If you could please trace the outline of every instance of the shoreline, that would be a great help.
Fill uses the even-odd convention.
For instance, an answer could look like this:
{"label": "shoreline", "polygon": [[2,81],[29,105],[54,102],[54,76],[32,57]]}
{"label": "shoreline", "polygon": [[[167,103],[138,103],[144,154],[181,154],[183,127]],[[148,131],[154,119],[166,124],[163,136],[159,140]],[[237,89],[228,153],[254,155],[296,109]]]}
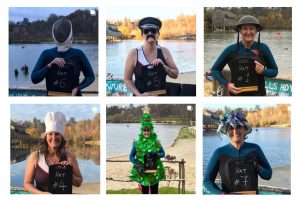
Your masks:
{"label": "shoreline", "polygon": [[81,187],[77,187],[73,186],[72,188],[73,190],[73,194],[100,194],[100,182],[94,182],[92,183],[85,183],[80,186]]}
{"label": "shoreline", "polygon": [[[168,154],[172,156],[176,156],[176,160],[179,161],[183,158],[186,162],[185,166],[186,174],[185,172],[186,180],[185,186],[187,191],[195,191],[195,171],[196,173],[195,164],[195,159],[196,161],[195,154],[196,150],[195,149],[196,139],[178,139],[173,145],[165,149],[165,154]],[[132,166],[131,162],[119,163],[118,161],[117,163],[107,162],[106,167],[106,177],[109,178],[120,179],[125,181],[130,179],[128,177]],[[106,190],[115,190],[130,189],[137,188],[137,182],[121,182],[106,180]],[[159,187],[173,187],[177,188],[179,183],[174,181],[170,182],[163,181],[159,183]],[[107,158],[107,160],[120,160],[125,161],[129,160],[129,155],[121,155],[123,156],[113,157]],[[165,168],[167,166],[175,170],[178,174],[178,164],[165,162],[164,164]]]}

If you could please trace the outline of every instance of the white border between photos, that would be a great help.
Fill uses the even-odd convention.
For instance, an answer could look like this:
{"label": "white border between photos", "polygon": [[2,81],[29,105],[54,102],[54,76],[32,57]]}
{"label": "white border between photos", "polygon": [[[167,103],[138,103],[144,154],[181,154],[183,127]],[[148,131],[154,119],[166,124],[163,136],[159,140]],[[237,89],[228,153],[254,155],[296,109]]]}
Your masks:
{"label": "white border between photos", "polygon": [[[283,201],[295,201],[297,197],[296,189],[299,176],[298,172],[300,164],[296,154],[300,152],[300,148],[297,144],[300,139],[296,126],[300,123],[300,119],[298,114],[300,110],[297,100],[300,100],[299,93],[295,90],[292,97],[238,98],[229,97],[227,98],[203,97],[203,60],[204,58],[203,7],[293,7],[293,50],[297,50],[296,44],[300,44],[298,35],[300,34],[300,26],[296,19],[300,19],[300,8],[299,1],[285,0],[253,0],[249,1],[239,0],[169,0],[164,1],[160,0],[141,1],[135,0],[66,0],[62,1],[56,0],[48,1],[27,0],[24,4],[24,0],[0,0],[0,25],[2,32],[0,43],[2,56],[0,60],[2,71],[0,75],[1,85],[0,90],[2,118],[0,124],[2,131],[2,141],[0,141],[0,162],[2,162],[0,175],[1,183],[0,195],[1,201],[9,201],[9,200],[26,202],[62,200],[77,202],[85,201],[94,202],[103,201],[107,202],[118,201],[126,202],[139,201],[149,202],[156,201],[160,202],[168,200],[171,201],[205,201],[207,202],[240,200],[247,202],[272,201],[276,202]],[[10,195],[9,191],[10,183],[10,134],[9,126],[10,122],[10,104],[57,104],[100,104],[101,122],[101,150],[100,195],[56,195],[50,197],[46,195]],[[204,104],[225,104],[242,103],[246,104],[261,103],[267,104],[282,103],[292,104],[292,116],[291,159],[292,179],[291,185],[292,195],[280,196],[202,196],[202,110]],[[196,142],[196,195],[158,195],[154,196],[132,195],[106,195],[106,188],[106,104],[129,104],[127,103],[138,104],[144,103],[167,104],[172,103],[185,104],[187,103],[196,104],[197,137]],[[62,6],[73,7],[98,7],[99,11],[99,47],[98,51],[99,57],[99,97],[71,98],[53,98],[39,97],[35,98],[27,97],[8,97],[8,8],[11,7],[64,7]],[[111,7],[126,9],[126,7],[144,7],[148,8],[162,7],[168,9],[175,7],[191,7],[196,9],[197,21],[197,41],[196,45],[197,61],[196,60],[197,97],[179,97],[173,98],[161,97],[157,98],[125,97],[106,97],[105,87],[106,63],[106,51],[105,32],[106,10]],[[292,58],[293,75],[298,75],[300,73],[296,64],[297,52],[293,51]],[[293,89],[298,89],[299,85],[299,81],[294,76],[293,81]]]}

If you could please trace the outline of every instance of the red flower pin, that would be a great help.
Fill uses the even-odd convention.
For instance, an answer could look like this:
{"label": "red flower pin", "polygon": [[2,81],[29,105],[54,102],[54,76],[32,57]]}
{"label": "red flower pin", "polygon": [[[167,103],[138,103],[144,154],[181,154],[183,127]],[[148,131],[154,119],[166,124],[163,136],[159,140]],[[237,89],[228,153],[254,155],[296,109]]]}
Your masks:
{"label": "red flower pin", "polygon": [[253,50],[252,49],[252,53],[257,56],[259,53],[257,49]]}

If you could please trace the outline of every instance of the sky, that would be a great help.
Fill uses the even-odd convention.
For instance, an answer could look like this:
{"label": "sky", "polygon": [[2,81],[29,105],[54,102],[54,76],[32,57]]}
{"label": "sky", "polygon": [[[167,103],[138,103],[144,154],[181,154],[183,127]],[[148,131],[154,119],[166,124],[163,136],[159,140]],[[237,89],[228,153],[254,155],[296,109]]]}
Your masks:
{"label": "sky", "polygon": [[[153,17],[157,17],[161,19],[162,20],[169,19],[173,19],[180,15],[180,14],[189,15],[194,15],[196,14],[196,10],[195,8],[187,7],[167,7],[169,8],[161,7],[129,7],[123,8],[125,7],[119,8],[107,8],[106,11],[106,18],[110,20],[114,20],[128,18],[132,20],[138,20],[142,18],[150,16]],[[98,11],[101,12],[101,9]]]}
{"label": "sky", "polygon": [[13,7],[9,8],[9,20],[12,21],[16,22],[21,21],[25,18],[28,18],[30,22],[38,20],[47,20],[50,14],[62,15],[65,16],[79,9],[85,10],[86,9],[93,9],[95,8],[87,7]]}
{"label": "sky", "polygon": [[250,108],[254,109],[256,105],[258,105],[262,108],[270,107],[274,107],[277,105],[275,104],[206,104],[202,107],[205,108],[212,110],[223,109],[224,109],[225,106],[230,107],[232,109],[243,108],[250,109]]}
{"label": "sky", "polygon": [[100,105],[88,104],[83,104],[85,105],[79,104],[57,104],[53,105],[49,104],[13,104],[15,105],[11,105],[11,119],[14,120],[30,120],[30,121],[35,117],[43,121],[45,116],[47,112],[61,111],[65,114],[67,121],[71,117],[75,117],[75,120],[90,119],[94,118],[94,117],[96,113],[100,113]]}

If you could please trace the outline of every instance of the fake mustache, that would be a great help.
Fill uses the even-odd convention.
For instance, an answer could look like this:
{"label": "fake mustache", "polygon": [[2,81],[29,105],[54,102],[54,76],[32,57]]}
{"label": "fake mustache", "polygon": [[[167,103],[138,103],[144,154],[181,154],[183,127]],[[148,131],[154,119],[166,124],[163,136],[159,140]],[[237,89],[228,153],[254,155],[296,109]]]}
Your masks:
{"label": "fake mustache", "polygon": [[151,38],[155,39],[155,35],[151,34],[148,34],[147,37],[147,41],[150,37]]}

